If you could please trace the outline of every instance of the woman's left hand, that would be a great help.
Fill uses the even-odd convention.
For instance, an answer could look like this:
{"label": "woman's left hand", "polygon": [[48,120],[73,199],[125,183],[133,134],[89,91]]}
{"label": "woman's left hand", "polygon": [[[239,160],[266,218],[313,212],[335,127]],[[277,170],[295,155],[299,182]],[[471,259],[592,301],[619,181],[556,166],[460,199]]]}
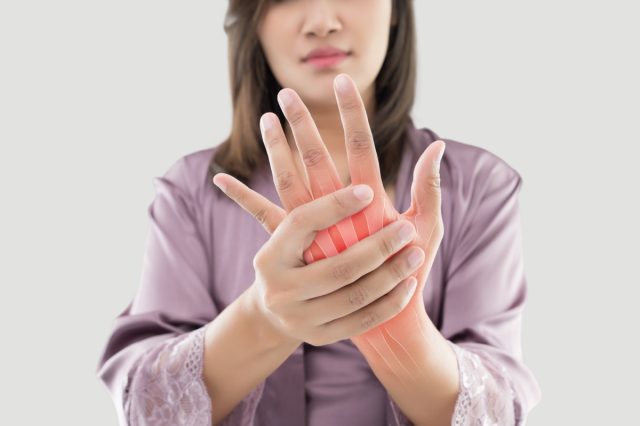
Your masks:
{"label": "woman's left hand", "polygon": [[[411,190],[411,203],[407,211],[399,214],[387,195],[382,182],[376,151],[364,104],[357,88],[351,78],[342,73],[334,81],[334,88],[344,129],[351,183],[368,185],[374,190],[374,199],[365,209],[352,217],[353,227],[347,220],[319,233],[304,255],[308,263],[323,258],[325,251],[330,257],[399,218],[403,218],[413,223],[417,231],[413,244],[421,248],[425,254],[425,262],[412,274],[417,280],[417,287],[407,306],[395,317],[357,336],[351,338],[371,363],[371,358],[388,358],[391,354],[389,344],[394,341],[404,349],[426,344],[429,328],[434,329],[426,313],[423,297],[424,286],[444,233],[441,211],[441,196],[439,168],[446,144],[441,140],[430,144],[420,157],[414,169]],[[225,193],[244,209],[258,219],[269,233],[273,232],[290,210],[311,200],[338,190],[342,185],[337,171],[308,110],[295,91],[287,88],[280,91],[278,99],[291,128],[309,179],[310,193],[297,170],[285,134],[276,115],[268,112],[261,117],[262,137],[265,143],[277,190],[284,210],[229,175],[220,173],[213,178],[216,185],[226,187]],[[338,87],[338,80],[344,76],[344,91]],[[272,126],[264,126],[265,120],[271,120]]]}

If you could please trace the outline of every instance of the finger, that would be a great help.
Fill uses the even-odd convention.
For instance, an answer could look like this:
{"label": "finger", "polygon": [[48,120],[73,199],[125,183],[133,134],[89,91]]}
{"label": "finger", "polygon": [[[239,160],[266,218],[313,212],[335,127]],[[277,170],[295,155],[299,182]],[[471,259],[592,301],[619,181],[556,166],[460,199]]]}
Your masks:
{"label": "finger", "polygon": [[338,75],[334,81],[334,88],[344,131],[351,178],[354,185],[362,183],[371,185],[374,190],[380,190],[384,191],[374,141],[365,106],[357,87],[351,78],[347,74],[343,73]]}
{"label": "finger", "polygon": [[313,326],[321,325],[349,315],[369,305],[382,297],[407,278],[412,275],[424,260],[424,253],[418,246],[409,246],[387,261],[384,265],[376,269],[362,278],[330,294],[308,301],[305,305],[305,311],[309,317],[318,322]]}
{"label": "finger", "polygon": [[373,191],[365,184],[343,188],[305,204],[297,207],[287,215],[282,224],[275,231],[272,238],[289,252],[284,254],[286,258],[296,258],[296,263],[291,266],[304,265],[303,251],[314,241],[316,233],[329,227],[363,209],[373,199]]}
{"label": "finger", "polygon": [[302,178],[299,174],[290,148],[278,117],[272,113],[265,113],[260,120],[262,136],[268,156],[274,181],[275,186],[283,206],[287,213],[296,207],[311,201],[312,198],[308,191]]}
{"label": "finger", "polygon": [[[439,168],[441,160],[445,150],[445,143],[440,140],[432,142],[419,158],[414,169],[411,191],[411,204],[408,211],[415,213],[416,221],[433,223],[441,218],[441,199],[440,176]],[[419,228],[417,232],[422,232]]]}
{"label": "finger", "polygon": [[[286,140],[286,136],[277,117],[271,113],[263,115],[261,120],[263,135],[278,192],[283,205],[289,211],[320,196],[318,188],[322,186],[319,182],[326,178],[325,173],[311,174],[311,187],[316,189],[313,196],[307,191],[293,159],[293,154]],[[308,264],[315,259],[334,255],[345,248],[348,242],[358,239],[351,220],[347,218],[329,229],[320,231],[315,241],[305,255],[305,260]],[[301,100],[295,94],[294,96],[309,116],[309,114]],[[333,184],[333,188],[338,189],[343,187],[336,177],[337,186]],[[294,92],[286,89],[283,93],[285,97],[288,92]],[[325,149],[324,144],[320,141],[320,148]],[[329,165],[333,167],[332,160]]]}
{"label": "finger", "polygon": [[320,339],[327,344],[362,334],[396,316],[406,307],[414,293],[417,281],[414,276],[410,276],[400,284],[395,286],[392,290],[372,303],[361,309],[348,315],[329,322],[319,326],[318,334]]}
{"label": "finger", "polygon": [[269,234],[273,233],[286,216],[286,212],[281,208],[260,194],[254,191],[232,176],[224,173],[218,173],[213,178],[213,183],[217,186],[230,198],[256,219],[265,229]]}
{"label": "finger", "polygon": [[330,294],[356,281],[366,274],[377,269],[392,256],[415,238],[416,230],[412,223],[407,220],[399,220],[389,224],[380,230],[351,246],[336,256],[318,260],[304,269],[304,276],[313,277],[317,284],[310,288],[301,287],[295,296],[300,300],[306,300]]}
{"label": "finger", "polygon": [[306,106],[295,91],[289,88],[284,88],[278,94],[278,101],[289,123],[309,180],[313,197],[315,199],[333,192],[343,187],[334,163],[318,131],[316,124]]}
{"label": "finger", "polygon": [[352,184],[367,184],[373,188],[376,200],[366,212],[366,214],[360,214],[353,218],[354,225],[359,238],[381,229],[384,223],[384,218],[386,207],[386,193],[382,182],[377,154],[365,106],[357,87],[351,78],[343,72],[334,79],[334,89],[340,113],[342,124],[344,129],[348,162]]}

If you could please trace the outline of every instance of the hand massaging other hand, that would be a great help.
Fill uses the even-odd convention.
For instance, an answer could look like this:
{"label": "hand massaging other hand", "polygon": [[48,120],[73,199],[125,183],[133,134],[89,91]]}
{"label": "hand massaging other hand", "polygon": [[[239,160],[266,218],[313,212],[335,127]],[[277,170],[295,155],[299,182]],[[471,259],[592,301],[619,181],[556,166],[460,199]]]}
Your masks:
{"label": "hand massaging other hand", "polygon": [[[256,266],[265,265],[267,259],[286,258],[287,248],[301,250],[311,244],[302,257],[310,264],[305,267],[299,255],[301,270],[308,269],[309,273],[296,275],[293,280],[284,275],[266,277],[273,281],[269,288],[272,306],[282,305],[282,315],[293,305],[293,299],[304,301],[289,318],[307,326],[339,315],[347,315],[317,329],[308,343],[326,344],[349,336],[360,350],[386,359],[392,340],[402,347],[403,341],[415,340],[423,334],[428,320],[423,301],[424,285],[443,235],[439,178],[439,167],[445,146],[443,141],[436,141],[429,145],[416,164],[413,176],[410,208],[402,214],[397,212],[387,196],[382,183],[376,152],[364,105],[356,86],[346,74],[336,77],[334,88],[344,129],[352,185],[365,184],[373,189],[374,200],[363,209],[342,185],[338,174],[306,106],[293,89],[283,89],[277,98],[291,127],[310,182],[311,195],[298,174],[283,130],[275,113],[265,113],[261,119],[262,136],[268,153],[274,180],[285,211],[229,175],[217,173],[213,183],[226,186],[226,194],[247,211],[257,217],[273,236],[265,246],[278,247],[264,255],[263,251],[256,256]],[[412,275],[417,279],[417,288],[405,307],[399,302],[400,286],[394,286],[407,275],[405,255],[411,245],[419,246],[427,259]],[[384,259],[403,247],[389,248],[397,229],[390,222],[411,221],[418,233],[403,252],[403,260]],[[311,240],[298,245],[308,237],[313,237],[313,231],[327,225]],[[338,84],[341,76],[346,77],[343,91]],[[342,269],[348,271],[338,274],[331,279],[331,272]],[[362,274],[372,270],[371,274],[357,280]],[[395,287],[387,296],[374,300]],[[305,300],[320,295],[326,295],[315,300]],[[266,120],[271,120],[272,126],[265,126]],[[380,249],[388,244],[383,256]],[[348,276],[354,279],[354,284],[349,284]],[[389,315],[394,309],[400,313]],[[292,320],[290,328],[296,328]]]}
{"label": "hand massaging other hand", "polygon": [[[410,267],[406,259],[408,250],[388,261],[387,267],[379,267],[390,254],[398,252],[414,237],[415,232],[412,225],[407,223],[409,232],[403,241],[399,236],[398,229],[402,223],[397,222],[345,250],[338,255],[306,265],[302,257],[303,249],[309,246],[318,230],[325,229],[361,210],[370,203],[373,195],[372,190],[363,185],[359,185],[355,188],[349,187],[319,198],[296,208],[284,218],[254,258],[255,280],[250,291],[253,305],[289,340],[297,345],[303,341],[318,346],[329,344],[363,332],[363,323],[368,325],[367,329],[397,314],[406,304],[413,290],[396,285],[414,271],[416,267]],[[242,199],[244,193],[228,188],[226,194]],[[364,186],[364,194],[353,190]],[[371,318],[377,319],[376,324],[368,324]],[[362,199],[355,194],[367,197]]]}

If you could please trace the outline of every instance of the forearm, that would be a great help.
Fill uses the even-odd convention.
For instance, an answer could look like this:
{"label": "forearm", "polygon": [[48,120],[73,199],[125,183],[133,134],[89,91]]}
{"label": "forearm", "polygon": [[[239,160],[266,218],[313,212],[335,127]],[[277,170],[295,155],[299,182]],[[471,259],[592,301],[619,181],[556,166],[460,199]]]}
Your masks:
{"label": "forearm", "polygon": [[372,369],[402,413],[416,426],[431,426],[450,425],[459,392],[459,374],[456,356],[449,344],[426,315],[419,314],[414,317],[421,322],[419,331],[403,334],[385,335],[385,352],[379,350],[381,342],[363,345],[364,354]]}
{"label": "forearm", "polygon": [[261,318],[253,303],[252,286],[247,290],[216,317],[206,328],[203,373],[204,381],[212,403],[213,424],[215,425],[232,411],[236,405],[285,361],[301,342],[289,339],[278,333],[268,322]]}

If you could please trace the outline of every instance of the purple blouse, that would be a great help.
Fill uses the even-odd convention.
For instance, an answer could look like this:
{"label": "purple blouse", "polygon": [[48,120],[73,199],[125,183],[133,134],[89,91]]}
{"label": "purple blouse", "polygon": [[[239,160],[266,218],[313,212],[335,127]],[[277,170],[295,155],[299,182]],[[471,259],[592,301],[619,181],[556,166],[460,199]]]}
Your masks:
{"label": "purple blouse", "polygon": [[[116,319],[97,366],[97,374],[110,391],[121,425],[211,425],[213,409],[202,376],[205,327],[254,281],[253,257],[270,236],[259,223],[212,184],[207,174],[208,163],[217,146],[187,154],[174,163],[163,176],[152,179],[157,193],[148,210],[150,225],[140,283],[134,298]],[[412,172],[421,153],[435,140],[444,140],[447,145],[441,165],[442,212],[445,232],[422,294],[427,313],[455,351],[460,372],[460,385],[452,425],[523,425],[530,410],[542,399],[538,381],[524,363],[521,348],[521,320],[527,294],[518,194],[523,182],[521,176],[501,158],[481,148],[439,137],[428,128],[416,129],[410,119],[396,187],[395,208],[401,213],[409,207]],[[287,426],[349,425],[353,426],[412,425],[386,391],[349,338],[318,348],[303,342],[280,367],[250,392],[220,424],[224,425]],[[249,186],[281,207],[268,162],[253,174]]]}

